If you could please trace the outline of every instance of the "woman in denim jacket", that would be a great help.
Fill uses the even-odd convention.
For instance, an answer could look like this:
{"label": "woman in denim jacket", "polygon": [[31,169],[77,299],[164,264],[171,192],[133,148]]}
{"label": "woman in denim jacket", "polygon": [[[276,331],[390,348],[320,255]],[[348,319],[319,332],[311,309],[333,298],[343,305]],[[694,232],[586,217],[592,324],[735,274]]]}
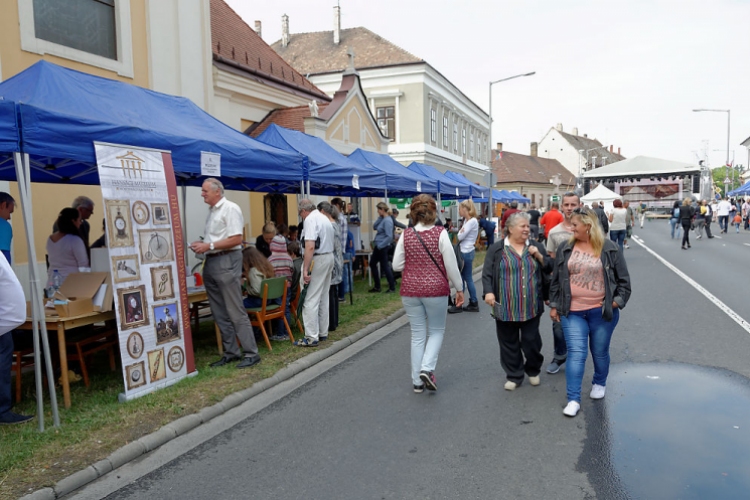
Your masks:
{"label": "woman in denim jacket", "polygon": [[600,399],[604,397],[610,361],[609,348],[611,338],[619,319],[619,310],[625,307],[631,293],[630,280],[626,264],[617,244],[605,239],[594,212],[586,208],[579,208],[574,211],[571,221],[573,228],[573,237],[558,248],[550,288],[550,315],[553,321],[561,321],[568,350],[566,377],[568,403],[563,412],[567,416],[574,417],[580,409],[581,388],[588,348],[590,344],[595,371],[590,394],[591,399]]}

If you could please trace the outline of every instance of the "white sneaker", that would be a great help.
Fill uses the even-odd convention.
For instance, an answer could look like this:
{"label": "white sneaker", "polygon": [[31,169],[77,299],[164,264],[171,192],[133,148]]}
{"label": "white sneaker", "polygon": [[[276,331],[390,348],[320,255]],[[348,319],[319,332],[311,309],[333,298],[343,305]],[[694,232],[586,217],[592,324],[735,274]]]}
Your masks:
{"label": "white sneaker", "polygon": [[518,385],[514,382],[511,381],[507,381],[504,386],[504,389],[510,391],[512,391],[516,389]]}
{"label": "white sneaker", "polygon": [[533,386],[539,386],[540,384],[540,377],[538,376],[530,376],[529,379],[530,384]]}
{"label": "white sneaker", "polygon": [[568,416],[569,417],[575,417],[580,409],[580,405],[578,402],[574,401],[569,401],[567,405],[563,411],[564,415]]}
{"label": "white sneaker", "polygon": [[601,385],[595,384],[593,384],[592,387],[590,394],[590,398],[596,400],[602,399],[605,397],[605,393],[606,387]]}

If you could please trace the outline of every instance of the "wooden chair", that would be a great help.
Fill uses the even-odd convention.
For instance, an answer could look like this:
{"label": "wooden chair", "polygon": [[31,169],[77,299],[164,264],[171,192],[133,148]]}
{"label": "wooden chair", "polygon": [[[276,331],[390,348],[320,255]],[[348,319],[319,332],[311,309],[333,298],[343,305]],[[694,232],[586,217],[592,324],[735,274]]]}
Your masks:
{"label": "wooden chair", "polygon": [[[285,315],[285,309],[287,293],[287,280],[284,276],[266,279],[261,282],[262,296],[262,303],[261,307],[246,309],[252,325],[260,328],[269,351],[272,350],[271,344],[264,323],[267,321],[275,319],[282,319],[287,330],[291,342],[295,342],[293,336]],[[269,304],[268,302],[275,299],[281,299],[281,304]]]}
{"label": "wooden chair", "polygon": [[[15,372],[16,393],[15,398],[16,403],[20,402],[22,394],[21,392],[22,388],[22,370],[27,367],[34,367],[33,347],[28,349],[13,351],[12,371]],[[8,333],[9,336],[12,333]]]}
{"label": "wooden chair", "polygon": [[302,335],[304,336],[304,329],[302,325],[301,318],[297,316],[297,311],[299,303],[301,292],[301,288],[302,287],[298,286],[296,291],[293,291],[293,297],[290,304],[290,310],[294,321]]}
{"label": "wooden chair", "polygon": [[84,382],[87,388],[91,386],[85,359],[100,351],[106,350],[109,355],[110,370],[115,371],[116,367],[114,349],[118,344],[118,335],[117,330],[106,327],[103,329],[97,329],[92,333],[88,331],[85,335],[73,336],[66,341],[66,346],[68,350],[67,356],[69,361],[75,361],[79,363],[81,370]]}

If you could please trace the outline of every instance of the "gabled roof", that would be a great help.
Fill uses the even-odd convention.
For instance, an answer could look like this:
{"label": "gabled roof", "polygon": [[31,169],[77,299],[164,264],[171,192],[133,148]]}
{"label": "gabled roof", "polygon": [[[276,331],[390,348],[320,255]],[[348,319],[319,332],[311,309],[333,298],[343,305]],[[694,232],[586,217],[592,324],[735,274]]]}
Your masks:
{"label": "gabled roof", "polygon": [[[626,159],[622,155],[609,151],[606,146],[603,146],[600,141],[586,137],[579,136],[567,133],[560,130],[557,130],[562,137],[577,150],[593,150],[588,153],[589,158],[596,156],[596,162],[595,169],[603,165],[607,165]],[[606,157],[606,162],[602,159]]]}
{"label": "gabled roof", "polygon": [[497,184],[513,182],[518,182],[534,184],[549,184],[554,175],[560,174],[561,185],[575,185],[575,176],[569,171],[557,160],[519,154],[506,151],[500,151],[492,149],[492,168],[497,177]]}
{"label": "gabled roof", "polygon": [[210,0],[212,51],[214,61],[225,64],[261,80],[265,83],[292,91],[299,92],[318,99],[329,100],[329,97],[293,68],[267,44],[262,39],[231,7],[222,0]]}
{"label": "gabled roof", "polygon": [[398,46],[363,27],[340,29],[340,44],[334,44],[332,31],[290,34],[288,47],[283,47],[280,40],[270,45],[274,50],[298,71],[305,75],[344,71],[348,65],[348,47],[352,48],[355,55],[355,68],[360,69],[420,63],[424,61]]}
{"label": "gabled roof", "polygon": [[[256,138],[272,124],[292,130],[305,132],[304,119],[311,116],[311,113],[308,104],[301,106],[273,110],[260,121],[248,128],[244,133],[252,137]],[[319,115],[327,107],[329,103],[318,103]]]}

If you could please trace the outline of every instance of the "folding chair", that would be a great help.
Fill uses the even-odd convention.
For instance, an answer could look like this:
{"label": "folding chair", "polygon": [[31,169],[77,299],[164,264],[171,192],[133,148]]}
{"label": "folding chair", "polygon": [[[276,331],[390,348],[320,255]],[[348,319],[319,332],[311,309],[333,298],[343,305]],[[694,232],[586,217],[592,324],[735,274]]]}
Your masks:
{"label": "folding chair", "polygon": [[[284,276],[280,277],[266,279],[261,282],[262,296],[262,306],[257,308],[248,308],[247,312],[250,318],[252,325],[260,328],[269,351],[272,350],[271,344],[265,327],[263,322],[275,319],[282,319],[288,333],[291,343],[295,342],[293,336],[285,315],[285,309],[287,293],[287,280]],[[269,300],[280,299],[282,304],[269,304]]]}

